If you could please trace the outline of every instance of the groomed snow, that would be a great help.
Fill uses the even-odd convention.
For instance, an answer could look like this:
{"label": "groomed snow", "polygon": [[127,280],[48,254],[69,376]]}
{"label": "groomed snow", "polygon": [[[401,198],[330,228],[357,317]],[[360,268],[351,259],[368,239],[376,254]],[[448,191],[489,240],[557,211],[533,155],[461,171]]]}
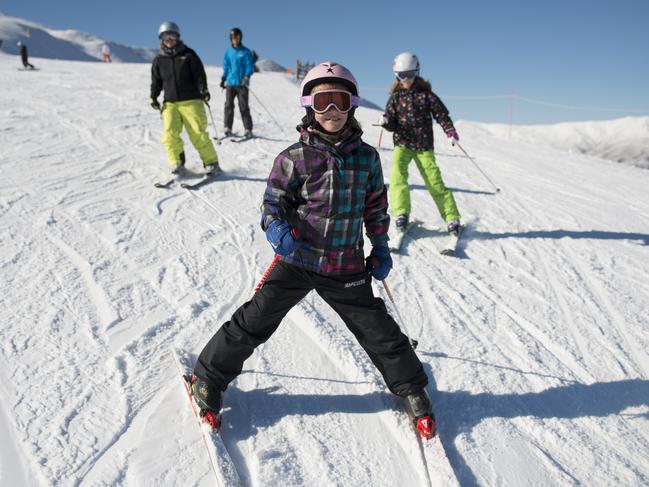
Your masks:
{"label": "groomed snow", "polygon": [[[258,223],[260,201],[274,156],[298,137],[293,128],[301,116],[295,84],[282,73],[263,73],[253,76],[251,104],[258,139],[241,144],[224,143],[217,148],[226,175],[198,192],[154,189],[152,182],[166,171],[159,116],[148,105],[149,65],[38,60],[39,72],[18,72],[18,58],[0,53],[0,169],[0,322],[0,485],[88,486],[215,485],[208,459],[168,351],[173,346],[196,353],[252,290],[273,257]],[[470,161],[437,134],[438,161],[468,225],[459,258],[441,257],[436,250],[436,229],[442,222],[412,165],[413,216],[425,224],[413,232],[388,279],[407,332],[420,341],[418,353],[435,382],[430,387],[451,472],[461,486],[524,485],[640,486],[649,484],[649,170],[555,149],[540,141],[504,140],[479,124],[459,122],[462,145],[503,191],[497,195]],[[418,445],[398,402],[387,391],[372,364],[339,319],[317,296],[311,295],[290,313],[276,335],[253,355],[226,394],[223,437],[245,486],[346,486],[429,485]],[[223,95],[218,88],[220,68],[207,67],[217,128],[221,132]],[[357,110],[371,145],[378,141],[377,111],[364,108]],[[386,178],[391,170],[390,137],[384,133],[381,153]],[[196,152],[187,144],[188,166],[199,169]],[[243,130],[236,115],[235,132]]]}

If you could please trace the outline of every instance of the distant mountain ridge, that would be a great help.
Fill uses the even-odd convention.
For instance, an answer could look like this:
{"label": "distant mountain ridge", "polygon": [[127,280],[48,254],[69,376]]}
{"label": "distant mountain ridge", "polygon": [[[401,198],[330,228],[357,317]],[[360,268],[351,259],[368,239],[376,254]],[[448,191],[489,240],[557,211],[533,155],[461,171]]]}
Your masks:
{"label": "distant mountain ridge", "polygon": [[157,53],[157,49],[132,47],[109,41],[94,35],[71,29],[56,30],[32,21],[0,13],[0,38],[2,42],[0,50],[9,54],[19,54],[17,43],[19,40],[28,46],[30,57],[97,62],[101,60],[101,49],[104,44],[108,44],[113,62],[150,62]]}

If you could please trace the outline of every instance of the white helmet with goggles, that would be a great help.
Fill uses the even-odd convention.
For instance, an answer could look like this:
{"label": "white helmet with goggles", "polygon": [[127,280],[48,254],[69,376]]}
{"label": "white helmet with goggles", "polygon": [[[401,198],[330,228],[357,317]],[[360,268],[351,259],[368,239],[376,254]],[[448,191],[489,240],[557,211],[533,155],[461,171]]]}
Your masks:
{"label": "white helmet with goggles", "polygon": [[[340,112],[347,112],[360,105],[360,99],[358,95],[358,85],[355,78],[349,70],[343,66],[331,61],[327,61],[317,65],[307,73],[301,84],[300,91],[301,92],[300,103],[302,107],[312,108],[315,112],[322,113],[326,111],[333,104]],[[326,90],[311,95],[312,90],[315,86],[325,83],[333,83],[340,84],[348,89],[348,91],[338,89]]]}
{"label": "white helmet with goggles", "polygon": [[409,52],[405,52],[396,56],[393,63],[393,71],[395,75],[399,80],[408,79],[414,79],[419,73],[420,66],[418,58],[415,54]]}

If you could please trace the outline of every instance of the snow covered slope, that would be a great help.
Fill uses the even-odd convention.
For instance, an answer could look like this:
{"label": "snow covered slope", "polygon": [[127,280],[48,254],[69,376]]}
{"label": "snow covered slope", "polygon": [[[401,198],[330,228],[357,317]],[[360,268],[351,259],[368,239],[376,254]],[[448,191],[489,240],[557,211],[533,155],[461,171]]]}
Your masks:
{"label": "snow covered slope", "polygon": [[101,59],[101,48],[105,43],[110,47],[111,57],[114,62],[142,62],[152,60],[156,53],[156,49],[144,48],[135,48],[102,39],[96,36],[71,29],[58,30],[49,28],[35,22],[20,18],[10,16],[0,13],[0,38],[3,42],[0,50],[9,54],[18,54],[17,42],[21,41],[28,46],[29,57],[86,61],[96,61]]}
{"label": "snow covered slope", "polygon": [[[251,88],[280,124],[278,128],[253,96],[250,103],[258,139],[218,146],[225,177],[197,192],[155,189],[151,184],[165,169],[159,115],[148,106],[149,65],[39,60],[40,72],[18,72],[14,56],[0,54],[0,155],[0,484],[85,486],[214,485],[210,466],[168,351],[173,346],[196,352],[251,292],[273,257],[259,224],[259,205],[274,155],[297,139],[293,127],[301,116],[295,84],[279,72],[254,75]],[[435,382],[430,387],[443,444],[455,479],[433,477],[433,485],[540,485],[637,486],[649,484],[649,171],[520,140],[505,143],[482,125],[459,123],[463,145],[503,190],[495,195],[476,168],[438,134],[437,159],[469,226],[458,258],[441,257],[436,250],[436,227],[442,223],[412,166],[413,215],[424,222],[405,243],[389,279],[406,331],[420,341],[418,353]],[[226,394],[223,437],[245,486],[430,486],[418,444],[400,407],[340,319],[316,296],[310,295],[290,313],[274,337],[254,354]],[[376,110],[358,109],[368,143],[377,143]],[[213,113],[221,130],[222,92],[214,88]],[[386,176],[391,166],[390,139],[384,133],[382,156]],[[221,69],[208,67],[210,86],[217,87]],[[187,145],[188,166],[200,167],[195,151]],[[234,131],[243,130],[237,115]]]}
{"label": "snow covered slope", "polygon": [[495,137],[506,143],[510,141],[526,142],[538,145],[545,145],[574,153],[580,153],[614,161],[631,164],[645,168],[649,168],[649,117],[627,117],[619,119],[606,121],[576,122],[568,122],[549,125],[536,125],[530,126],[516,125],[511,128],[507,125],[499,124],[476,124],[475,128]]}

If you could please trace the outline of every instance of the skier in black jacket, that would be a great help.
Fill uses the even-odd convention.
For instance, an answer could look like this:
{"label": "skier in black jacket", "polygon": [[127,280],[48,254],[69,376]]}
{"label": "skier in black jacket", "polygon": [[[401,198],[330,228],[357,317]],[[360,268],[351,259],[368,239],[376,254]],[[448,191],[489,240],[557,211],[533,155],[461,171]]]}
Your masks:
{"label": "skier in black jacket", "polygon": [[[182,175],[185,171],[185,159],[183,143],[180,135],[184,126],[193,145],[199,153],[207,175],[212,175],[220,172],[217,153],[207,131],[208,120],[204,106],[210,99],[204,67],[198,55],[181,41],[179,27],[174,22],[164,22],[159,29],[159,37],[161,41],[160,51],[153,61],[151,73],[152,78],[151,85],[150,104],[154,109],[162,111],[163,125],[162,142],[166,150],[172,173]],[[162,108],[157,100],[162,90],[164,93],[164,103]]]}

